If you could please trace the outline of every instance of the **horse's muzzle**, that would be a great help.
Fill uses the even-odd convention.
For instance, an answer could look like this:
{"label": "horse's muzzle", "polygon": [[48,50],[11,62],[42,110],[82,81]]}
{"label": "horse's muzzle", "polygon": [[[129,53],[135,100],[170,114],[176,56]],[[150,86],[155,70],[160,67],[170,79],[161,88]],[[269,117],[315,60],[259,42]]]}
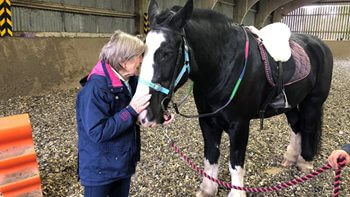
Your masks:
{"label": "horse's muzzle", "polygon": [[[141,112],[138,117],[138,124],[139,122],[141,126],[146,127],[155,127],[157,124],[157,122],[155,121],[149,121],[147,117],[147,110],[145,110]],[[174,119],[174,115],[167,112],[165,112],[162,118],[162,119],[161,123],[158,123],[159,124],[166,125],[173,121]]]}
{"label": "horse's muzzle", "polygon": [[147,110],[145,110],[141,112],[138,117],[138,122],[139,122],[141,126],[146,127],[154,127],[156,126],[156,122],[152,121],[149,121],[147,118]]}

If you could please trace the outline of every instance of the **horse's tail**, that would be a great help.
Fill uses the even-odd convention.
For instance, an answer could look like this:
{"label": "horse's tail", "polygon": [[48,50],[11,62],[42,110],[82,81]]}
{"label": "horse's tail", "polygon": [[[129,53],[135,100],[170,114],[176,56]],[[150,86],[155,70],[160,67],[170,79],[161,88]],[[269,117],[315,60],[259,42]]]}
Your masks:
{"label": "horse's tail", "polygon": [[314,150],[316,150],[316,154],[318,154],[320,150],[322,143],[322,135],[323,113],[323,103],[327,98],[328,97],[331,86],[332,75],[333,67],[333,55],[329,47],[321,40],[315,37],[315,38],[319,43],[321,53],[322,51],[319,61],[320,61],[318,73],[316,81],[316,84],[321,87],[321,94],[323,98],[319,98],[323,101],[320,110],[320,118],[318,122],[316,124],[316,141],[315,145]]}
{"label": "horse's tail", "polygon": [[333,63],[333,57],[332,53],[330,49],[323,41],[319,39],[314,36],[308,35],[299,35],[298,37],[302,39],[306,45],[304,49],[308,51],[309,57],[312,63],[313,69],[316,75],[316,80],[313,88],[308,96],[304,100],[300,109],[303,117],[302,125],[302,129],[307,131],[302,132],[302,138],[305,137],[307,146],[304,155],[310,158],[306,158],[307,160],[311,160],[313,156],[319,153],[320,148],[322,144],[322,131],[323,109],[323,105],[327,98],[330,90],[332,77]]}
{"label": "horse's tail", "polygon": [[320,110],[320,118],[318,122],[317,121],[316,130],[316,137],[315,135],[316,140],[315,147],[314,146],[315,154],[317,155],[319,154],[322,144],[322,135],[323,131],[322,133],[323,117],[323,105]]}

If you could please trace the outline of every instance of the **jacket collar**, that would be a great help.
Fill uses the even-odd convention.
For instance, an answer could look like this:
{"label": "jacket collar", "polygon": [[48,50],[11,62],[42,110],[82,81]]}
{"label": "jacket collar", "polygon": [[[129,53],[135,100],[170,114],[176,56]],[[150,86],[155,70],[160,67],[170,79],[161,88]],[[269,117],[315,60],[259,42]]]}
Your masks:
{"label": "jacket collar", "polygon": [[88,81],[93,74],[103,76],[107,79],[108,85],[114,88],[122,87],[123,86],[121,81],[118,77],[113,71],[110,65],[106,63],[102,60],[100,60],[95,66],[90,74],[89,73],[88,79]]}

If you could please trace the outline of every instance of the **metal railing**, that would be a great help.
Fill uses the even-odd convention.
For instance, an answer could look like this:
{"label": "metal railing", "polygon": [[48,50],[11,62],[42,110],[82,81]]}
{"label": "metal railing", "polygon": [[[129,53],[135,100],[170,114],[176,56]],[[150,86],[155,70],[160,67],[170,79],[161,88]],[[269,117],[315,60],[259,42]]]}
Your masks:
{"label": "metal railing", "polygon": [[350,40],[350,3],[345,4],[337,5],[318,5],[308,6],[302,7],[291,12],[287,15],[283,17],[282,22],[288,25],[292,32],[300,33],[304,33],[316,36],[324,40]]}

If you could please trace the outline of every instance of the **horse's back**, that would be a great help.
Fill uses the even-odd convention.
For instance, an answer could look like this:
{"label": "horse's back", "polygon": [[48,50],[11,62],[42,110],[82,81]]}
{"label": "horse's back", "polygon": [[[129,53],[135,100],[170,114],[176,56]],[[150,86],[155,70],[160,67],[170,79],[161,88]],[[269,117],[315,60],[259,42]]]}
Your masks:
{"label": "horse's back", "polygon": [[314,91],[321,91],[324,99],[327,97],[330,89],[332,75],[333,65],[333,56],[331,51],[329,47],[320,39],[314,36],[306,34],[302,34],[292,33],[291,39],[299,44],[305,50],[309,57],[311,65],[311,69],[314,74],[316,81]]}
{"label": "horse's back", "polygon": [[293,33],[291,37],[291,40],[295,41],[309,53],[309,55],[313,56],[317,56],[325,60],[326,60],[325,64],[329,64],[331,67],[333,64],[333,56],[331,51],[329,47],[320,39],[315,36],[309,35],[307,34]]}

